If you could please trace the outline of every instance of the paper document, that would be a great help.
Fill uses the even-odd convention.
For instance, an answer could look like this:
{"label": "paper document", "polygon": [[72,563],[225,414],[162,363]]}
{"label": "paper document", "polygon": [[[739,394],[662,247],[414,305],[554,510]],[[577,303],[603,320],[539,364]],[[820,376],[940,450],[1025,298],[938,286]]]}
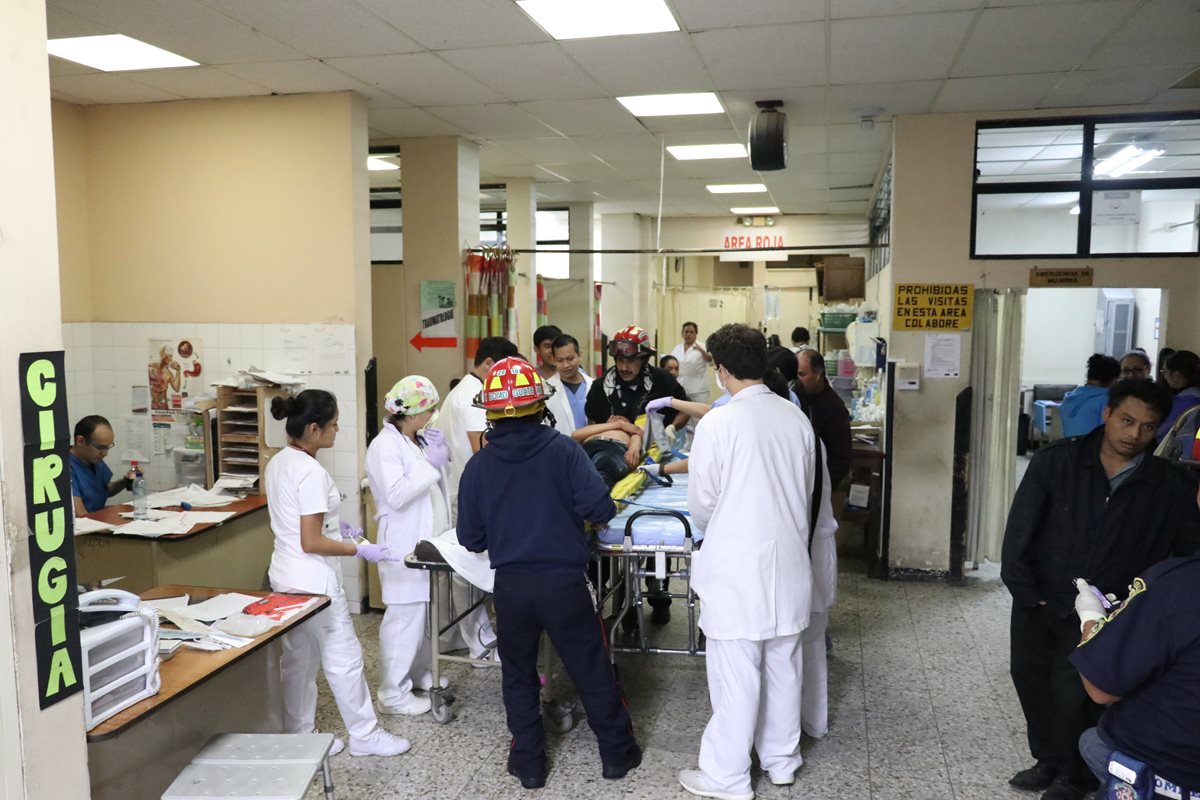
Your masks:
{"label": "paper document", "polygon": [[195,620],[210,622],[223,619],[233,614],[240,613],[247,605],[259,601],[259,597],[232,592],[217,595],[200,603],[186,606],[175,610],[179,614]]}
{"label": "paper document", "polygon": [[175,609],[186,606],[190,599],[190,595],[184,594],[179,596],[155,599],[151,600],[143,600],[141,604],[156,609]]}
{"label": "paper document", "polygon": [[143,537],[156,537],[171,534],[187,533],[190,529],[190,525],[185,529],[180,530],[180,520],[176,518],[157,520],[135,520],[112,529],[113,533],[119,535],[131,535]]}
{"label": "paper document", "polygon": [[220,523],[234,516],[235,512],[207,511],[190,511],[179,514],[183,523],[186,523],[189,530],[193,526],[201,524],[215,524]]}
{"label": "paper document", "polygon": [[252,365],[241,372],[253,378],[257,381],[266,383],[286,386],[289,385],[298,385],[304,383],[305,379],[299,376],[262,369]]}
{"label": "paper document", "polygon": [[195,484],[185,487],[181,487],[152,494],[147,498],[149,508],[161,508],[169,506],[177,506],[186,501],[195,508],[205,507],[217,507],[227,505],[238,498],[216,490],[207,490]]}
{"label": "paper document", "polygon": [[214,490],[231,490],[252,488],[258,482],[259,476],[257,473],[251,474],[242,474],[222,473],[214,485]]}
{"label": "paper document", "polygon": [[[178,613],[174,609],[160,608],[157,610],[160,617],[166,621],[176,625],[181,631],[204,634],[209,633],[211,629],[206,625],[196,620]],[[164,632],[160,630],[160,639]]]}
{"label": "paper document", "polygon": [[[171,512],[154,509],[147,509],[147,519],[152,520],[160,520],[173,518],[178,512]],[[127,512],[120,512],[120,516],[127,519],[134,519],[134,512],[131,511]]]}
{"label": "paper document", "polygon": [[114,528],[111,524],[85,517],[77,517],[74,522],[74,531],[75,535],[82,535],[106,531],[110,531]]}

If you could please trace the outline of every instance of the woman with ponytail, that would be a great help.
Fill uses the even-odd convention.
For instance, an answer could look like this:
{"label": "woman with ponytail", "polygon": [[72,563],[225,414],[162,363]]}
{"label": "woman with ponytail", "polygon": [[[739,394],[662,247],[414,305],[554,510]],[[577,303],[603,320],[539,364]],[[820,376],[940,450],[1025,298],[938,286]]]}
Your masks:
{"label": "woman with ponytail", "polygon": [[[395,560],[397,556],[382,546],[343,538],[351,529],[340,522],[338,514],[341,495],[328,471],[316,459],[319,450],[333,447],[338,429],[338,410],[335,397],[327,391],[308,389],[294,396],[273,398],[271,416],[286,422],[289,445],[270,458],[264,476],[271,527],[276,541],[269,571],[271,586],[276,592],[324,594],[330,597],[330,607],[284,636],[281,668],[284,696],[284,733],[308,733],[314,731],[317,700],[317,668],[322,668],[349,734],[351,756],[392,756],[407,752],[411,743],[378,727],[364,671],[362,649],[355,634],[342,584],[339,557],[355,556],[374,562]],[[333,751],[340,751],[343,745],[337,741]]]}

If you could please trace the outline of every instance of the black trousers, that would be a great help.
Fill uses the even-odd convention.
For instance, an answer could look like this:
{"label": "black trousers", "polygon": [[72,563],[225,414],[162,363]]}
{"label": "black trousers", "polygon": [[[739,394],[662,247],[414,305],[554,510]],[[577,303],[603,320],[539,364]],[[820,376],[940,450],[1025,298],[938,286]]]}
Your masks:
{"label": "black trousers", "polygon": [[1083,732],[1096,724],[1103,709],[1088,697],[1079,674],[1068,659],[1080,640],[1079,621],[1074,617],[1060,618],[1046,606],[1021,607],[1014,604],[1011,618],[1010,671],[1027,724],[1029,748],[1034,759],[1049,763],[1061,773],[1080,783],[1091,783],[1094,777],[1079,753],[1078,740]]}
{"label": "black trousers", "polygon": [[540,712],[540,685],[537,667],[539,636],[546,631],[576,689],[596,738],[603,763],[621,763],[636,745],[631,720],[610,662],[602,621],[595,609],[585,575],[521,574],[497,571],[493,596],[497,617],[498,644],[502,665],[502,691],[509,730],[513,736],[508,765],[522,775],[535,775],[546,769],[545,734]]}

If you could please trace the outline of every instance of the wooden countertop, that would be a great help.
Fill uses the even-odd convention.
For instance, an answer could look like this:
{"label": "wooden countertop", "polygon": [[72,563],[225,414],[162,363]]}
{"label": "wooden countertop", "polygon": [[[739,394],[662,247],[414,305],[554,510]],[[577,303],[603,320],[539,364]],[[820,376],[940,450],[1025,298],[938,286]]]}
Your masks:
{"label": "wooden countertop", "polygon": [[[141,536],[134,534],[115,534],[109,531],[87,534],[89,536],[107,536],[125,539],[145,539],[169,541],[189,538],[229,523],[256,511],[267,508],[266,496],[260,495],[251,495],[240,500],[236,500],[225,506],[193,509],[197,511],[231,512],[235,515],[217,523],[205,523],[194,526],[187,534],[167,534],[159,536]],[[132,512],[132,506],[127,504],[109,506],[87,515],[88,518],[116,526],[123,525],[132,520],[120,516],[121,512]],[[178,507],[168,507],[164,510],[176,511],[183,510]]]}
{"label": "wooden countertop", "polygon": [[[144,721],[165,705],[211,678],[329,606],[329,597],[322,595],[312,595],[320,599],[318,603],[293,617],[281,625],[257,637],[246,647],[210,652],[180,647],[171,658],[160,665],[161,688],[158,693],[127,708],[87,732],[87,742],[99,742],[112,738],[129,727]],[[141,594],[142,599],[155,599],[189,594],[192,602],[199,602],[232,590],[178,585],[168,585],[153,588]],[[239,593],[261,597],[272,593],[237,589]]]}

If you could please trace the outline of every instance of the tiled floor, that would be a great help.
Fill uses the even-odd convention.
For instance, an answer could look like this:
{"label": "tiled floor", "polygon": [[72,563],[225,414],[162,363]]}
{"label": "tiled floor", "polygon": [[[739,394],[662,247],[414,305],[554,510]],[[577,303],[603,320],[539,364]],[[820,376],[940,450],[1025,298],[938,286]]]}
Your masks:
{"label": "tiled floor", "polygon": [[[804,764],[793,787],[776,787],[756,775],[756,790],[760,798],[984,800],[1037,797],[1009,789],[1006,779],[1028,763],[1023,720],[1007,672],[1009,600],[994,565],[986,565],[959,588],[942,585],[871,581],[851,568],[840,576],[839,603],[830,620],[835,646],[830,659],[831,732],[823,741],[803,741]],[[527,793],[504,771],[507,743],[498,671],[455,666],[449,672],[459,695],[456,720],[439,726],[429,718],[383,718],[386,727],[413,740],[411,753],[392,759],[335,757],[334,775],[340,800],[403,798],[539,798],[546,800],[686,798],[675,777],[678,770],[694,766],[701,736],[709,711],[703,659],[668,655],[623,656],[617,661],[645,758],[642,766],[622,781],[603,781],[594,738],[585,723],[550,741],[551,772],[545,789]],[[369,682],[375,686],[378,615],[357,617],[358,631],[367,653]],[[323,684],[318,723],[323,730],[344,731],[331,698]],[[685,618],[678,610],[672,623],[660,634],[670,639],[685,637]]]}

